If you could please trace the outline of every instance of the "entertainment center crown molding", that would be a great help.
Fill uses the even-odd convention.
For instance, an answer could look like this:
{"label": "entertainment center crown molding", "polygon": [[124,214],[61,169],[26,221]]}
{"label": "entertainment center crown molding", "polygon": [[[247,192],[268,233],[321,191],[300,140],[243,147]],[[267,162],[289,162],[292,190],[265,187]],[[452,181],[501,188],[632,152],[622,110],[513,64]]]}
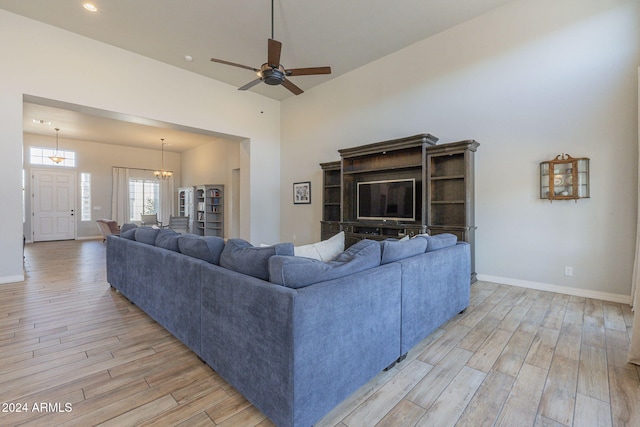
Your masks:
{"label": "entertainment center crown molding", "polygon": [[342,230],[345,234],[345,246],[350,246],[363,239],[383,240],[389,238],[400,238],[425,233],[432,235],[450,233],[471,245],[471,281],[476,282],[475,259],[474,177],[474,155],[479,145],[475,140],[467,140],[436,145],[438,138],[430,134],[419,134],[413,136],[338,150],[342,160],[319,164],[323,171],[323,199],[321,229],[321,236],[323,240]]}

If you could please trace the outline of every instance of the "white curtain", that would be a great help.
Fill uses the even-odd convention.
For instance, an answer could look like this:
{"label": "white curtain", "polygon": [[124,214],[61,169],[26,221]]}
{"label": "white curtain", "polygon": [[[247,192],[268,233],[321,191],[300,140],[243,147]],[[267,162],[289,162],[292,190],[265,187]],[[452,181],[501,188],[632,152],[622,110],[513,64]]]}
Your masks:
{"label": "white curtain", "polygon": [[174,179],[172,175],[171,177],[165,180],[160,180],[160,206],[158,214],[158,219],[166,227],[169,223],[169,217],[174,214],[175,205],[174,188]]}
{"label": "white curtain", "polygon": [[[634,320],[632,328],[632,333],[631,342],[628,355],[628,362],[640,365],[640,164],[639,166],[638,191],[638,214],[636,237],[636,249],[634,266],[632,279],[631,302],[634,312]],[[638,70],[639,82],[640,80],[640,67]],[[639,88],[639,106],[640,104],[640,86]],[[640,123],[640,114],[637,121]],[[639,135],[639,148],[640,146],[640,133]]]}
{"label": "white curtain", "polygon": [[115,219],[119,225],[130,222],[129,199],[129,169],[125,168],[114,167],[112,173],[112,206],[111,211],[112,219]]}

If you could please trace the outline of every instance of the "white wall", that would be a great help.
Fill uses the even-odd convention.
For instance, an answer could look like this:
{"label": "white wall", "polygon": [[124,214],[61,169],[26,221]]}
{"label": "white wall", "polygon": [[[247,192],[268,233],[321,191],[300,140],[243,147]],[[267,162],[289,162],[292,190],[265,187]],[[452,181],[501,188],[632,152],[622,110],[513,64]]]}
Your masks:
{"label": "white wall", "polygon": [[[630,291],[637,199],[637,69],[639,61],[640,6],[636,0],[520,0],[432,37],[283,102],[282,106],[281,187],[281,240],[291,240],[295,233],[300,244],[319,239],[321,173],[317,163],[339,159],[338,149],[426,132],[439,136],[441,143],[473,138],[481,143],[476,156],[476,178],[477,270],[481,278],[558,290],[568,287],[568,292],[624,300]],[[550,203],[539,199],[539,163],[562,153],[591,158],[591,199]],[[312,180],[312,205],[292,206],[291,183]],[[574,276],[564,277],[564,266],[573,266]]]}
{"label": "white wall", "polygon": [[[233,193],[232,182],[232,169],[246,169],[249,165],[241,165],[240,151],[242,142],[220,139],[184,152],[182,156],[182,186],[192,186],[212,184],[224,185],[224,237],[230,237],[232,210],[231,212],[232,202],[231,198]],[[240,190],[241,198],[244,191]]]}
{"label": "white wall", "polygon": [[243,225],[247,236],[253,242],[278,240],[279,231],[280,106],[278,102],[250,92],[239,93],[234,87],[104,44],[31,20],[0,10],[0,57],[4,58],[0,72],[0,144],[5,162],[0,175],[3,183],[0,193],[5,208],[0,213],[0,283],[22,280],[22,223],[21,200],[22,152],[22,101],[25,94],[212,131],[243,137],[251,141],[251,155],[260,158],[261,162],[251,162],[247,172],[250,190],[249,199],[252,206],[261,206],[260,211],[247,210],[250,218]]}

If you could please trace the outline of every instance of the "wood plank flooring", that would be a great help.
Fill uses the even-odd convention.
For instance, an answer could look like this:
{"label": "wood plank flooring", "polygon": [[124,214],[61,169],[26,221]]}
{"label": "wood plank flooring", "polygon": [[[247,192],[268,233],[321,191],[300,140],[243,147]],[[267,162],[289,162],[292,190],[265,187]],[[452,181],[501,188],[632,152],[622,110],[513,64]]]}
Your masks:
{"label": "wood plank flooring", "polygon": [[[471,306],[411,350],[406,360],[376,377],[322,419],[318,426],[536,426],[640,426],[640,372],[637,366],[625,363],[633,314],[626,305],[482,282],[473,284]],[[269,426],[273,424],[181,343],[107,284],[105,268],[105,245],[100,241],[37,242],[26,246],[25,282],[0,285],[0,426],[127,426],[131,425],[232,426]]]}

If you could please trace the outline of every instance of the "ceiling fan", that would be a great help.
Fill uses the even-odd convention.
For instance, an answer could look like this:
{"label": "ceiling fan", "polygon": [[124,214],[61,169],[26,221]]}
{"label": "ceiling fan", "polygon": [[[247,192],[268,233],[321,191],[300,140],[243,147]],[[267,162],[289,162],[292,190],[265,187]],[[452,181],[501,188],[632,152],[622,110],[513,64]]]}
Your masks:
{"label": "ceiling fan", "polygon": [[256,85],[261,82],[271,85],[282,85],[294,94],[299,96],[304,91],[286,78],[292,76],[331,74],[331,69],[329,66],[319,67],[286,69],[280,62],[282,43],[274,39],[274,23],[274,9],[273,0],[271,2],[271,37],[268,41],[267,61],[259,68],[255,68],[215,58],[211,58],[212,62],[219,63],[251,70],[257,73],[258,78],[237,89],[240,90],[246,90]]}

